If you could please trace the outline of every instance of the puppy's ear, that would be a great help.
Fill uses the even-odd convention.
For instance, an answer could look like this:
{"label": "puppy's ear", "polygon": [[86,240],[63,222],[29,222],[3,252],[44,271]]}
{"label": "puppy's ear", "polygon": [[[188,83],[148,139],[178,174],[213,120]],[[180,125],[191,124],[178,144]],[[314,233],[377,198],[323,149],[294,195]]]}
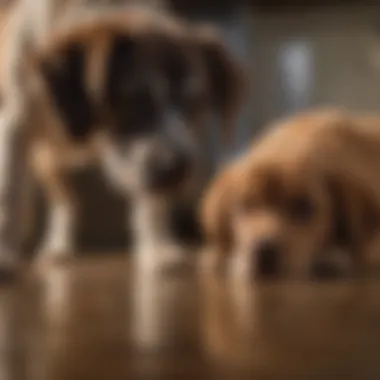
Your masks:
{"label": "puppy's ear", "polygon": [[53,48],[45,51],[37,57],[34,63],[34,67],[38,70],[47,89],[49,97],[59,116],[62,120],[70,136],[77,140],[85,139],[94,125],[96,120],[94,108],[86,87],[86,49],[84,44],[76,43],[72,41],[57,49]]}
{"label": "puppy's ear", "polygon": [[200,218],[206,243],[210,250],[207,250],[215,257],[224,256],[230,254],[232,249],[232,242],[231,215],[234,191],[233,187],[235,175],[235,169],[231,167],[225,170],[214,179],[210,186],[206,191],[201,204],[201,214]]}
{"label": "puppy's ear", "polygon": [[326,178],[325,181],[326,188],[328,192],[328,196],[330,205],[330,214],[331,224],[330,241],[327,243],[342,248],[352,248],[352,230],[348,213],[346,208],[348,199],[348,193],[342,183],[332,178]]}
{"label": "puppy's ear", "polygon": [[200,48],[201,57],[205,70],[208,92],[212,108],[221,119],[222,127],[222,135],[224,146],[230,147],[236,126],[239,113],[248,88],[247,84],[247,80],[243,66],[235,58],[225,45],[221,37],[216,29],[209,27],[198,27],[196,34],[195,32],[197,46]]}
{"label": "puppy's ear", "polygon": [[378,229],[380,224],[380,216],[376,211],[376,207],[373,206],[374,202],[368,196],[358,185],[346,179],[338,179],[334,178],[327,181],[331,207],[332,233],[332,243],[336,246],[346,249],[354,255],[359,255],[364,245],[370,241]]}
{"label": "puppy's ear", "polygon": [[110,48],[107,70],[105,96],[107,101],[111,107],[120,106],[124,109],[123,97],[126,85],[128,85],[128,80],[136,71],[137,64],[135,59],[137,50],[138,43],[137,40],[128,35],[120,34],[116,34],[112,40]]}

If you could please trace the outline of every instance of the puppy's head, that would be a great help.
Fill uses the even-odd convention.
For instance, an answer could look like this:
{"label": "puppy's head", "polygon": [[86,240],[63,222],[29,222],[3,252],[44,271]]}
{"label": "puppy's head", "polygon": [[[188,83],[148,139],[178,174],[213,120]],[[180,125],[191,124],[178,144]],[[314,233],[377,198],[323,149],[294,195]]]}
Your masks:
{"label": "puppy's head", "polygon": [[145,191],[157,193],[178,192],[194,173],[198,155],[196,142],[197,134],[206,114],[210,111],[216,111],[225,121],[237,113],[236,104],[240,102],[240,73],[238,67],[218,38],[199,32],[197,28],[166,17],[142,10],[129,10],[126,14],[104,18],[87,25],[82,25],[52,39],[38,54],[33,66],[39,75],[54,109],[70,138],[84,141],[96,133],[102,136],[102,159],[106,173],[116,185],[125,190]]}
{"label": "puppy's head", "polygon": [[[291,154],[291,150],[278,147],[275,150],[257,147],[257,151],[250,154],[231,167],[215,181],[205,199],[203,210],[203,219],[206,235],[214,250],[227,254],[233,260],[237,259],[243,267],[254,275],[272,276],[271,275],[301,276],[309,274],[313,267],[316,257],[324,245],[330,226],[330,202],[323,178],[303,154]],[[289,143],[283,139],[284,144]]]}
{"label": "puppy's head", "polygon": [[312,169],[305,162],[289,163],[280,160],[276,162],[255,163],[244,173],[239,181],[240,186],[236,189],[231,210],[231,224],[237,250],[243,255],[247,255],[246,261],[256,268],[258,274],[271,275],[283,273],[296,275],[308,273],[312,268],[316,253],[323,245],[327,231],[329,218],[326,194],[323,184]]}

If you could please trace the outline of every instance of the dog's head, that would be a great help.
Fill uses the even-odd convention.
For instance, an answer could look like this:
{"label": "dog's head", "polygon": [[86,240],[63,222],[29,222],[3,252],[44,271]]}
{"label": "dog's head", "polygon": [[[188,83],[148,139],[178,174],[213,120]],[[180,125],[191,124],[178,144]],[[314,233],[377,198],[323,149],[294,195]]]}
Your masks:
{"label": "dog's head", "polygon": [[325,239],[328,223],[328,212],[326,194],[321,182],[315,177],[315,173],[302,163],[290,163],[275,160],[276,162],[254,163],[239,180],[240,187],[235,190],[231,213],[231,226],[238,251],[251,256],[247,258],[256,266],[259,273],[266,274],[277,274],[282,273],[297,274],[308,273],[315,259],[315,254],[322,246]]}
{"label": "dog's head", "polygon": [[214,111],[227,123],[236,117],[241,99],[242,82],[240,68],[226,49],[218,36],[202,28],[185,24],[181,21],[148,11],[130,9],[126,14],[105,16],[94,22],[79,26],[50,39],[46,46],[39,51],[32,67],[39,76],[45,92],[70,138],[80,142],[97,133],[102,136],[102,159],[106,173],[114,183],[125,190],[146,191],[157,193],[177,191],[182,188],[195,171],[198,156],[196,140],[206,116],[210,111]]}
{"label": "dog's head", "polygon": [[274,275],[301,276],[310,274],[330,233],[332,222],[330,194],[323,170],[319,166],[312,149],[312,137],[305,142],[293,126],[281,132],[267,135],[256,143],[251,151],[237,162],[231,165],[212,185],[205,198],[202,217],[207,237],[212,248],[236,258],[237,255],[242,263],[256,275]]}

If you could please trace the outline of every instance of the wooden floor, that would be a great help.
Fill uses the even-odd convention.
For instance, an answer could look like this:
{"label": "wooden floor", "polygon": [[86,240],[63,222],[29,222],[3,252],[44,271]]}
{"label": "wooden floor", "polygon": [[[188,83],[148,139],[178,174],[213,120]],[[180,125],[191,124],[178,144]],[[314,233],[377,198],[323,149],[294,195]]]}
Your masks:
{"label": "wooden floor", "polygon": [[17,286],[2,289],[0,293],[0,380],[47,380],[190,379],[379,379],[380,373],[380,280],[318,284],[314,283],[229,284],[219,279],[209,277],[202,280],[194,274],[173,277],[137,275],[124,257],[83,258],[64,268],[56,269],[42,275],[28,271]]}

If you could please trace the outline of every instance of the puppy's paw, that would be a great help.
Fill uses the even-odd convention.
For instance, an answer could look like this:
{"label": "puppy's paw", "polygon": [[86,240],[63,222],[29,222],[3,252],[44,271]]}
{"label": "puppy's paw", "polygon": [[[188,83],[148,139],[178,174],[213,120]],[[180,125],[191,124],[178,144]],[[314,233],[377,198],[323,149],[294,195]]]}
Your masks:
{"label": "puppy's paw", "polygon": [[191,263],[187,250],[183,247],[174,243],[168,243],[155,247],[141,247],[137,250],[135,259],[138,267],[144,271],[163,273],[181,272],[184,270],[190,269]]}
{"label": "puppy's paw", "polygon": [[253,272],[252,268],[250,264],[247,260],[242,257],[238,255],[234,255],[229,259],[228,266],[228,276],[232,281],[245,282],[252,280],[253,276]]}
{"label": "puppy's paw", "polygon": [[221,258],[217,251],[215,249],[208,247],[206,247],[201,250],[199,257],[198,266],[201,273],[205,275],[218,273],[221,269]]}
{"label": "puppy's paw", "polygon": [[189,255],[189,253],[184,246],[178,245],[174,243],[169,243],[163,246],[160,253],[163,256],[160,258],[161,264],[161,271],[166,272],[170,272],[174,271],[175,272],[190,269],[191,265],[191,261]]}
{"label": "puppy's paw", "polygon": [[71,251],[67,250],[57,250],[53,251],[43,250],[38,253],[38,254],[34,263],[34,267],[39,271],[45,271],[52,267],[62,266],[66,264],[71,260],[73,256]]}

